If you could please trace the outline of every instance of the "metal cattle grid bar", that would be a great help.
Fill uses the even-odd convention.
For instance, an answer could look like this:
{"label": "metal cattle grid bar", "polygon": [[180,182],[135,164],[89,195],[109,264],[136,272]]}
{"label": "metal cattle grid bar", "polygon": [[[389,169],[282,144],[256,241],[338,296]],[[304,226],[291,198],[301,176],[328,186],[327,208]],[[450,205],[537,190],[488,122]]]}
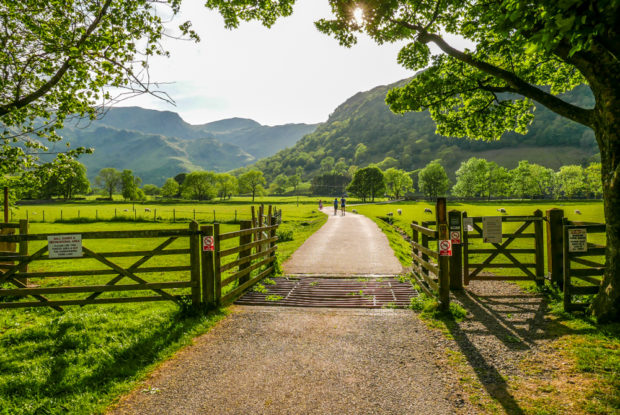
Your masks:
{"label": "metal cattle grid bar", "polygon": [[237,300],[234,304],[245,305],[257,305],[303,307],[354,308],[405,308],[409,306],[411,298],[419,296],[417,292],[409,282],[400,282],[396,277],[369,280],[361,279],[311,278],[274,278],[275,284],[269,285],[265,284],[266,292],[249,291]]}

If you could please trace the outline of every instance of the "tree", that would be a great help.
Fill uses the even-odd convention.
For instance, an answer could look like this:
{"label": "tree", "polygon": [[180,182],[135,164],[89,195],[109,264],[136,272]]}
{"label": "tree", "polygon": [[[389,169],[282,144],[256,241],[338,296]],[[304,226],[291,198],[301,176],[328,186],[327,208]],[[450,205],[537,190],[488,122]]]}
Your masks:
{"label": "tree", "polygon": [[349,192],[358,197],[364,202],[369,198],[374,202],[375,197],[381,195],[385,192],[385,187],[384,176],[382,172],[379,168],[373,166],[360,169],[355,173],[352,181],[347,188]]}
{"label": "tree", "polygon": [[545,196],[551,194],[554,182],[554,176],[555,174],[553,170],[537,164],[531,164],[530,166],[532,179],[537,186],[537,191],[535,196]]}
{"label": "tree", "polygon": [[419,183],[420,191],[429,197],[436,198],[449,190],[450,186],[450,182],[442,165],[436,160],[426,165],[419,173]]}
{"label": "tree", "polygon": [[101,169],[99,173],[95,179],[95,184],[105,190],[109,195],[109,199],[112,200],[113,193],[119,189],[121,185],[121,173],[114,168],[109,167]]}
{"label": "tree", "polygon": [[217,184],[215,173],[208,171],[198,171],[187,174],[181,188],[181,193],[183,197],[187,199],[206,200],[212,199],[216,196],[217,192],[216,188]]}
{"label": "tree", "polygon": [[473,197],[480,196],[486,192],[487,186],[487,177],[489,173],[488,162],[484,159],[472,157],[466,161],[463,161],[455,174],[456,176],[456,182],[452,189],[452,194],[459,197]]}
{"label": "tree", "polygon": [[362,143],[359,143],[356,147],[354,157],[354,161],[359,164],[361,160],[362,161],[363,161],[367,152],[367,146]]}
{"label": "tree", "polygon": [[287,185],[292,186],[295,194],[297,193],[297,189],[301,181],[301,175],[300,173],[296,173],[288,178],[288,182]]}
{"label": "tree", "polygon": [[160,188],[153,184],[146,184],[144,185],[143,185],[142,189],[145,194],[146,195],[153,196],[158,195],[162,192]]}
{"label": "tree", "polygon": [[519,198],[532,198],[538,191],[538,186],[532,174],[531,164],[526,160],[522,160],[515,169],[510,171],[511,181],[511,194]]}
{"label": "tree", "polygon": [[571,165],[567,166],[562,166],[555,176],[555,184],[557,188],[556,193],[558,195],[562,195],[567,198],[574,198],[580,194],[585,189],[584,182],[584,172],[582,167],[577,165]]}
{"label": "tree", "polygon": [[66,162],[55,168],[46,169],[51,175],[46,179],[42,179],[43,184],[40,190],[40,196],[46,199],[55,196],[61,196],[66,200],[71,199],[73,195],[80,193],[82,194],[90,192],[90,183],[86,174],[86,167],[75,159],[66,159]]}
{"label": "tree", "polygon": [[592,163],[584,170],[586,191],[588,192],[590,197],[599,198],[602,193],[601,170],[601,163]]}
{"label": "tree", "polygon": [[489,162],[487,163],[486,190],[489,201],[492,196],[501,197],[510,195],[510,174],[506,168],[502,166],[498,166],[496,162]]}
{"label": "tree", "polygon": [[377,167],[381,169],[383,171],[385,171],[390,168],[397,168],[399,164],[398,160],[394,159],[396,158],[390,157],[389,156],[384,158],[384,160],[377,164]]}
{"label": "tree", "polygon": [[[131,1],[115,0],[87,1],[33,0],[29,1],[4,1],[0,3],[2,26],[0,33],[0,72],[2,76],[0,92],[0,175],[39,177],[36,172],[39,167],[38,155],[46,152],[45,139],[54,142],[62,139],[56,133],[68,118],[75,116],[95,118],[100,107],[135,94],[148,93],[168,100],[166,93],[158,93],[149,80],[148,61],[152,55],[167,55],[160,42],[164,36],[171,36],[160,14],[177,15],[181,2],[177,0],[139,0]],[[180,35],[198,39],[187,21],[179,26]],[[90,150],[79,148],[60,153],[70,158]],[[111,96],[112,86],[121,91],[119,96]],[[54,163],[44,168],[53,168],[58,165]]]}
{"label": "tree", "polygon": [[239,176],[239,184],[240,192],[244,193],[249,192],[252,194],[252,201],[254,202],[256,194],[263,192],[266,181],[262,172],[257,170],[251,170]]}
{"label": "tree", "polygon": [[321,173],[331,173],[334,169],[335,161],[333,157],[329,156],[320,161],[320,169]]}
{"label": "tree", "polygon": [[121,174],[121,183],[122,195],[125,200],[132,200],[132,201],[144,199],[144,193],[139,187],[141,183],[141,179],[133,174],[132,170],[125,169]]}
{"label": "tree", "polygon": [[343,175],[334,173],[327,173],[312,177],[310,190],[313,195],[328,196],[340,196],[344,194],[348,185],[351,181],[351,178],[347,175]]}
{"label": "tree", "polygon": [[[417,0],[361,0],[352,4],[351,0],[330,0],[335,18],[317,22],[318,29],[334,36],[345,46],[352,46],[357,40],[356,33],[365,32],[378,43],[409,41],[399,52],[398,61],[411,71],[426,68],[406,84],[389,92],[386,101],[392,110],[399,113],[428,110],[437,125],[437,133],[447,136],[489,140],[499,139],[507,130],[524,134],[533,117],[535,104],[542,105],[561,116],[591,128],[594,132],[601,156],[601,173],[607,235],[606,268],[600,290],[592,305],[593,314],[601,321],[620,320],[620,208],[620,173],[620,89],[620,46],[617,29],[620,25],[620,1],[595,2],[588,0],[559,1],[541,0],[534,3],[515,0],[491,2],[465,2]],[[566,101],[558,95],[582,84],[589,86],[595,105],[584,107]],[[467,39],[474,44],[471,50],[462,51],[452,46],[442,32]],[[443,54],[431,56],[430,43],[436,45]],[[238,18],[234,13],[227,20]]]}
{"label": "tree", "polygon": [[288,184],[288,179],[285,174],[281,174],[277,176],[276,177],[270,187],[270,191],[273,193],[280,195],[285,193],[286,191],[286,187]]}
{"label": "tree", "polygon": [[228,197],[229,198],[237,190],[238,186],[238,182],[236,177],[230,174],[226,173],[216,174],[217,188],[217,193],[222,201],[223,200]]}
{"label": "tree", "polygon": [[335,164],[333,168],[334,173],[344,175],[347,171],[347,166],[346,161],[342,158],[340,158]]}
{"label": "tree", "polygon": [[173,178],[168,178],[162,187],[161,192],[162,196],[169,198],[172,198],[178,195],[180,187],[177,181]]}
{"label": "tree", "polygon": [[403,194],[410,191],[414,191],[413,186],[413,182],[411,178],[407,172],[394,168],[389,168],[384,172],[385,182],[389,192],[395,199],[399,199]]}

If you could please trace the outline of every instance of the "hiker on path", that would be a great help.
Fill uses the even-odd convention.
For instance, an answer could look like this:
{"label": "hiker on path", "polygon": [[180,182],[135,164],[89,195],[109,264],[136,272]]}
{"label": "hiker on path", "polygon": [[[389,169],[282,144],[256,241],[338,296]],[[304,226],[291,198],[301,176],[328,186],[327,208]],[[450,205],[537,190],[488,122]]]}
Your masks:
{"label": "hiker on path", "polygon": [[334,215],[337,215],[338,207],[338,200],[339,199],[335,198],[333,203],[334,207]]}
{"label": "hiker on path", "polygon": [[323,207],[322,200],[319,200],[319,210],[322,210]]}
{"label": "hiker on path", "polygon": [[344,197],[342,197],[341,200],[341,213],[343,217],[345,214],[346,201]]}

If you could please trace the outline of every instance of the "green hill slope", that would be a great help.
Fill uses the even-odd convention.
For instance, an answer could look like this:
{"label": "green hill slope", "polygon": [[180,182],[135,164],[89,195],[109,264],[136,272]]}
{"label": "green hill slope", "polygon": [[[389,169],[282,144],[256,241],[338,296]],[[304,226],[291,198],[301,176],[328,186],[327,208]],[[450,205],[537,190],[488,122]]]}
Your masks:
{"label": "green hill slope", "polygon": [[[451,176],[459,166],[460,162],[473,156],[486,158],[509,168],[515,167],[519,160],[527,159],[555,169],[562,165],[586,162],[598,153],[592,131],[580,125],[560,117],[541,107],[537,108],[536,117],[527,136],[507,132],[500,141],[488,142],[444,137],[435,134],[435,125],[427,112],[398,115],[392,113],[384,102],[387,90],[407,81],[402,81],[388,86],[382,86],[354,95],[333,112],[326,123],[320,125],[316,130],[299,141],[294,147],[283,150],[273,156],[258,161],[256,165],[270,179],[281,173],[293,174],[298,166],[304,167],[304,178],[310,177],[318,172],[321,160],[329,156],[335,159],[344,158],[347,165],[364,166],[382,161],[385,157],[394,157],[398,162],[398,167],[410,171],[423,167],[432,160],[440,159]],[[578,88],[565,98],[589,106],[593,101],[588,88]],[[356,154],[356,150],[361,143],[368,148],[364,155]]]}

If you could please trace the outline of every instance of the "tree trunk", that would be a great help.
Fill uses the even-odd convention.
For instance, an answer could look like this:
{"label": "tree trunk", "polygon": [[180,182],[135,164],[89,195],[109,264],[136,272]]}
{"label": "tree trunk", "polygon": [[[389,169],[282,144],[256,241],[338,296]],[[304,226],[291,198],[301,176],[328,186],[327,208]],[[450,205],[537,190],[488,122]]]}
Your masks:
{"label": "tree trunk", "polygon": [[603,196],[606,227],[606,269],[600,289],[592,304],[592,312],[599,322],[620,321],[620,132],[620,110],[618,106],[611,105],[608,101],[605,106],[608,111],[598,111],[596,125],[594,129],[601,153]]}

